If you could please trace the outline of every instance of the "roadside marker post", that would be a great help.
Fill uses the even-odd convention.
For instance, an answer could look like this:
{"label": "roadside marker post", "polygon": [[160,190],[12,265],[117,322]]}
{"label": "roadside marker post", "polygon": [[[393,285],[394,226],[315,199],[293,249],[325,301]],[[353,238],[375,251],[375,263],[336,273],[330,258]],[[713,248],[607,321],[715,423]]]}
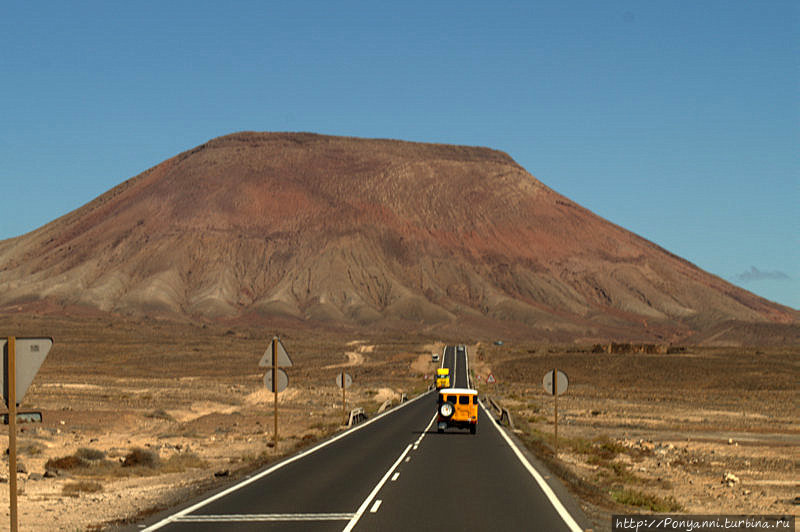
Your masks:
{"label": "roadside marker post", "polygon": [[[9,428],[9,502],[10,532],[18,532],[17,477],[16,426],[17,422],[17,403],[20,402],[53,344],[53,338],[18,338],[12,336],[5,339],[0,340],[0,348],[4,355],[4,372],[0,373],[0,386],[3,390],[4,399],[8,408],[7,416]],[[21,354],[25,354],[18,362],[17,357],[18,346]],[[40,421],[42,415],[38,412]]]}
{"label": "roadside marker post", "polygon": [[276,453],[278,449],[278,393],[288,386],[288,376],[278,367],[291,367],[293,364],[286,350],[278,336],[274,336],[259,362],[259,366],[271,368],[265,376],[265,386],[274,392],[274,446]]}
{"label": "roadside marker post", "polygon": [[10,532],[17,532],[18,528],[17,487],[16,433],[16,337],[8,337],[8,382],[7,403],[9,415],[9,482],[10,496],[9,500],[10,504]]}
{"label": "roadside marker post", "polygon": [[278,356],[277,339],[275,336],[272,341],[273,360],[272,361],[272,383],[274,394],[274,447],[277,453],[278,447],[278,395],[277,360]]}
{"label": "roadside marker post", "polygon": [[543,387],[547,393],[554,396],[554,428],[555,450],[556,458],[558,455],[558,406],[557,399],[558,395],[565,393],[568,387],[568,379],[567,374],[556,369],[544,374],[543,383]]}
{"label": "roadside marker post", "polygon": [[346,426],[348,418],[346,410],[346,389],[352,385],[352,377],[348,374],[343,371],[337,375],[336,380],[337,385],[342,389],[342,407],[344,423]]}

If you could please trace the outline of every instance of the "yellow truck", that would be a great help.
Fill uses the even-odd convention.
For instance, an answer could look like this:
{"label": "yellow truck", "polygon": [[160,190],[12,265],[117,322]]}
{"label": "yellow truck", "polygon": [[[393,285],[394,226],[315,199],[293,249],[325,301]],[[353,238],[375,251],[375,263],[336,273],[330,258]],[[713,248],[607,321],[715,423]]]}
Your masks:
{"label": "yellow truck", "polygon": [[440,434],[446,429],[450,427],[463,428],[468,428],[472,434],[476,433],[478,414],[478,393],[475,389],[457,388],[444,388],[439,391],[437,406],[437,430]]}
{"label": "yellow truck", "polygon": [[449,388],[450,385],[449,368],[438,368],[435,378],[436,389]]}

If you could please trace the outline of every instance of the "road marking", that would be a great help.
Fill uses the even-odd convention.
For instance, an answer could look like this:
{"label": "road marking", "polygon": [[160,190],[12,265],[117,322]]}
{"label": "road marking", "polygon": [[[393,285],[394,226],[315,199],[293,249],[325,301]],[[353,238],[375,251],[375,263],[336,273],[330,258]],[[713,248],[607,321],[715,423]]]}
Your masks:
{"label": "road marking", "polygon": [[406,457],[405,461],[406,463],[410,462],[410,457]]}
{"label": "road marking", "polygon": [[177,518],[172,522],[201,522],[210,523],[233,522],[277,522],[300,521],[319,521],[342,520],[349,520],[353,518],[354,514],[350,513],[322,513],[320,514],[234,514],[212,515],[188,515]]}
{"label": "road marking", "polygon": [[379,499],[378,501],[377,499],[370,510],[370,513],[376,513],[378,510],[382,502],[383,501]]}
{"label": "road marking", "polygon": [[311,454],[377,421],[383,417],[392,414],[426,396],[430,392],[426,392],[398,406],[379,415],[374,418],[345,431],[322,443],[281,462],[214,495],[165,518],[143,530],[147,532],[156,530],[191,513],[252,483],[259,480],[291,463]]}
{"label": "road marking", "polygon": [[457,380],[456,375],[457,377],[458,357],[458,353],[457,348],[458,347],[454,346],[453,362],[452,379],[450,383],[450,387],[453,388],[457,387]]}
{"label": "road marking", "polygon": [[364,501],[348,524],[343,530],[343,532],[350,532],[358,522],[369,504],[377,494],[393,472],[405,457],[412,447],[410,443],[374,488]]}
{"label": "road marking", "polygon": [[465,352],[464,350],[465,356],[465,362],[467,379],[467,388],[471,388],[469,368],[469,362],[468,351],[466,345],[465,346]]}
{"label": "road marking", "polygon": [[423,430],[418,439],[414,442],[413,447],[414,450],[417,450],[422,440],[428,432],[428,431],[435,420],[438,414],[434,414],[431,420],[424,430]]}
{"label": "road marking", "polygon": [[400,474],[401,473],[397,472],[392,476],[391,480],[392,482],[396,481]]}
{"label": "road marking", "polygon": [[577,523],[555,494],[552,489],[546,482],[539,473],[530,463],[521,451],[505,432],[495,423],[492,415],[480,401],[479,403],[491,421],[490,424],[493,425],[498,432],[511,448],[514,453],[523,465],[533,477],[542,490],[567,526],[573,532],[583,532],[583,530]]}

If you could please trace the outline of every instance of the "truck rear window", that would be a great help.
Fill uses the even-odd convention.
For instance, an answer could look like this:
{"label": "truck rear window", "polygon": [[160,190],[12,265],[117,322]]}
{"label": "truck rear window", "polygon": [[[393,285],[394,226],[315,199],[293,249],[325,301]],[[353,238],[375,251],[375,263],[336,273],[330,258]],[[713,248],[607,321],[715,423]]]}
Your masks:
{"label": "truck rear window", "polygon": [[466,405],[470,404],[469,403],[469,396],[459,396],[459,404]]}

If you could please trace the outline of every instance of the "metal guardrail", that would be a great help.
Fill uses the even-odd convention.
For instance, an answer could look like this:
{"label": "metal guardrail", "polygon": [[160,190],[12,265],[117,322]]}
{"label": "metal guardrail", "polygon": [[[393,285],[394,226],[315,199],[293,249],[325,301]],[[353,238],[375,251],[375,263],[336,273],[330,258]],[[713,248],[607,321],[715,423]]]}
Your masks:
{"label": "metal guardrail", "polygon": [[504,423],[508,426],[513,430],[515,430],[515,426],[510,412],[508,409],[504,408],[490,396],[487,396],[487,401],[492,407],[495,410],[498,417],[497,421],[502,424]]}
{"label": "metal guardrail", "polygon": [[366,414],[363,408],[356,408],[352,410],[351,409],[347,425],[349,428],[360,423],[367,420]]}

